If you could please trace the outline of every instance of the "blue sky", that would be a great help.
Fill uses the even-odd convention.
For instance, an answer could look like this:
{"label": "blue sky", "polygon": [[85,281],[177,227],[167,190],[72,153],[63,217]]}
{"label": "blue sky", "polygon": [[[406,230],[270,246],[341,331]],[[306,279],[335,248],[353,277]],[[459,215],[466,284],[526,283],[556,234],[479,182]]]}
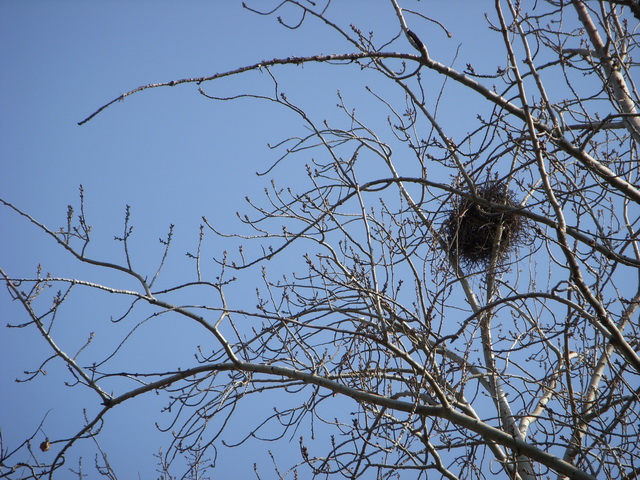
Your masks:
{"label": "blue sky", "polygon": [[[105,259],[122,260],[122,252],[112,237],[121,234],[125,205],[131,205],[136,260],[142,270],[151,270],[163,253],[157,239],[166,235],[169,224],[176,224],[174,256],[169,267],[185,279],[193,273],[183,253],[195,250],[202,215],[223,228],[238,229],[235,214],[247,195],[259,197],[270,177],[257,177],[254,172],[265,169],[276,157],[266,146],[300,132],[300,119],[274,106],[253,101],[213,102],[199,95],[194,85],[145,91],[113,106],[84,126],[76,123],[116,96],[140,85],[211,74],[276,57],[354,51],[352,47],[322,25],[312,22],[296,32],[279,26],[274,17],[261,17],[241,9],[241,2],[155,2],[0,1],[0,195],[54,229],[64,224],[67,204],[78,205],[78,186],[84,185],[87,218],[93,229],[92,253]],[[59,380],[65,369],[51,364],[50,374],[31,383],[15,384],[23,370],[36,368],[44,357],[44,342],[31,330],[3,329],[0,334],[0,422],[7,448],[12,448],[26,433],[31,433],[50,409],[44,429],[53,439],[73,432],[65,429],[70,418],[78,420],[79,405],[90,405],[96,399],[72,389],[60,389]],[[32,277],[38,264],[59,276],[84,276],[127,288],[127,279],[80,266],[21,218],[4,208],[0,210],[0,264],[10,275]],[[320,117],[335,115],[336,90],[346,91],[348,100],[372,116],[372,123],[385,124],[361,86],[375,81],[352,67],[339,68],[313,65],[273,69],[289,97]],[[114,421],[105,427],[104,444],[122,478],[141,473],[141,478],[153,477],[154,461],[150,454],[162,445],[147,414],[163,404],[149,395],[114,413]],[[433,2],[434,16],[446,22],[447,15],[457,15],[451,41],[436,27],[424,34],[433,35],[429,49],[442,63],[453,63],[457,46],[464,45],[455,64],[460,68],[488,46],[473,39],[473,27],[481,18],[474,2]],[[87,293],[84,303],[64,312],[64,344],[70,351],[79,348],[111,311],[102,310],[104,300]],[[389,3],[358,0],[339,7],[346,26],[351,21],[384,37],[396,32],[396,21]],[[177,358],[190,356],[199,332],[186,326],[182,337],[152,338],[166,347],[150,352],[130,351],[131,360],[139,363],[168,360],[166,351]],[[232,95],[244,92],[269,93],[273,87],[266,73],[251,73],[203,86],[212,95]],[[0,295],[0,317],[3,325],[27,320],[3,289]],[[271,173],[282,184],[295,179],[299,171],[289,165]],[[222,472],[234,472],[239,459],[224,457]],[[267,444],[256,455],[268,472]],[[504,65],[504,59],[483,59],[491,63]],[[150,334],[163,335],[161,325]],[[442,80],[430,94],[436,96]],[[249,474],[251,462],[243,461]]]}

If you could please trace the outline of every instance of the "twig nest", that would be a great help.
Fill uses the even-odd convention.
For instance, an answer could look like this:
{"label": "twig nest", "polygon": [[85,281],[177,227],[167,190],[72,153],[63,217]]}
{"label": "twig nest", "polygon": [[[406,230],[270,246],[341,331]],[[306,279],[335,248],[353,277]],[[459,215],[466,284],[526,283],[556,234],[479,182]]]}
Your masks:
{"label": "twig nest", "polygon": [[446,237],[451,254],[458,257],[459,262],[466,267],[489,266],[493,251],[496,247],[497,263],[502,263],[508,256],[522,241],[526,237],[525,233],[527,222],[514,210],[499,207],[506,206],[516,209],[518,206],[513,193],[504,182],[496,180],[487,182],[476,188],[477,197],[491,203],[486,206],[474,199],[459,197],[453,205],[448,217],[443,226]]}

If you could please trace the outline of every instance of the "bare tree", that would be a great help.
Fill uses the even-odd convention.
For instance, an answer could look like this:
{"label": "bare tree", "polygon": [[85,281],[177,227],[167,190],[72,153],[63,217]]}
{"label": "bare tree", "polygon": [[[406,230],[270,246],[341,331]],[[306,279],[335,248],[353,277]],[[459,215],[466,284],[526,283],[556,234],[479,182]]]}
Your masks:
{"label": "bare tree", "polygon": [[[276,467],[278,478],[487,478],[635,479],[640,473],[640,374],[638,305],[640,301],[640,196],[638,63],[637,2],[565,0],[538,2],[496,0],[486,17],[476,21],[503,48],[457,70],[429,54],[430,44],[448,34],[447,26],[430,16],[427,2],[410,7],[391,0],[388,23],[396,22],[395,35],[385,39],[364,31],[340,16],[339,5],[284,0],[265,12],[259,1],[245,7],[260,15],[276,16],[285,28],[300,29],[316,21],[351,44],[349,52],[273,59],[211,76],[143,86],[114,99],[80,123],[85,123],[109,106],[145,89],[196,83],[204,100],[266,102],[298,115],[304,134],[289,136],[273,147],[274,167],[294,161],[306,163],[306,177],[281,187],[275,177],[262,200],[250,200],[235,232],[225,232],[204,218],[197,250],[188,254],[195,267],[191,281],[171,284],[161,271],[172,246],[169,233],[158,270],[150,273],[134,269],[129,213],[120,239],[125,260],[118,264],[91,255],[91,229],[81,201],[79,213],[70,208],[65,228],[52,229],[5,200],[3,204],[45,233],[79,261],[123,273],[138,282],[135,290],[41,273],[28,279],[1,270],[11,296],[24,307],[30,327],[39,331],[51,347],[42,365],[55,358],[66,365],[74,388],[92,390],[101,407],[89,406],[86,421],[72,438],[46,439],[47,461],[28,441],[14,450],[2,447],[2,477],[17,478],[53,477],[75,444],[97,438],[106,414],[132,399],[155,392],[166,395],[172,435],[160,463],[167,479],[174,460],[184,454],[190,459],[186,478],[198,478],[203,464],[234,426],[236,408],[256,395],[275,391],[284,400],[271,416],[257,419],[245,438],[299,439],[299,462],[285,472]],[[50,327],[62,305],[73,301],[80,285],[127,301],[130,307],[117,319],[141,322],[159,315],[177,316],[199,325],[210,338],[195,354],[195,360],[175,371],[111,368],[129,334],[113,346],[107,361],[99,361],[90,344],[74,355],[58,345]],[[330,120],[318,119],[284,92],[278,67],[314,63],[376,79],[376,87],[366,88],[367,101],[386,111],[386,126],[371,118],[362,118],[347,94],[337,94],[339,114]],[[272,94],[247,92],[219,98],[206,88],[218,79],[257,70],[267,72]],[[204,269],[201,249],[211,237],[226,243],[214,276]],[[228,295],[240,279],[254,282],[256,300]],[[322,448],[308,442],[316,424],[329,434]],[[469,130],[461,137],[448,117],[452,111]],[[114,477],[105,453],[99,463],[101,474]],[[476,98],[479,108],[467,108],[455,99]],[[110,394],[103,383],[119,386]]]}

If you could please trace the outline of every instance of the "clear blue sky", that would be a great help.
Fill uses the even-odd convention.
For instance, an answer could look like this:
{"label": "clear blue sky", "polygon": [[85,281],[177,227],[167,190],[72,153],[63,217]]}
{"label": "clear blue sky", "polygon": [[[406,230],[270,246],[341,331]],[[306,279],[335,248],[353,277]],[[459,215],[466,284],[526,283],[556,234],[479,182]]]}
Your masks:
{"label": "clear blue sky", "polygon": [[[258,197],[269,178],[254,176],[276,157],[265,145],[300,133],[300,120],[287,112],[253,102],[216,103],[203,98],[192,85],[143,92],[109,108],[84,127],[76,123],[114,97],[140,85],[211,74],[276,57],[354,51],[324,26],[313,22],[296,32],[279,27],[274,17],[260,17],[242,9],[239,1],[212,2],[124,1],[94,2],[68,1],[0,1],[0,195],[54,229],[64,224],[67,204],[77,205],[78,185],[85,186],[87,220],[94,228],[93,255],[123,260],[113,237],[121,234],[125,204],[132,205],[137,260],[144,271],[157,263],[161,252],[157,239],[165,236],[169,224],[176,224],[174,256],[176,275],[188,278],[183,253],[195,250],[202,215],[216,224],[233,230],[235,214],[246,195]],[[15,384],[23,370],[36,368],[44,357],[44,342],[31,330],[1,329],[0,334],[0,426],[4,434],[5,448],[13,448],[27,432],[31,434],[49,409],[44,431],[53,439],[73,433],[79,424],[80,406],[97,409],[94,396],[79,396],[76,389],[60,389],[59,380],[64,371],[57,361],[48,366],[49,375],[29,384]],[[100,276],[94,269],[80,267],[23,219],[3,208],[0,212],[0,263],[12,276],[34,276],[38,263],[57,276],[79,275],[123,286],[119,277]],[[155,466],[151,454],[162,445],[151,424],[161,403],[150,395],[115,413],[103,436],[103,444],[122,478],[153,478]],[[309,66],[274,69],[289,97],[321,116],[335,113],[336,90],[347,91],[351,101],[365,111],[372,98],[365,95],[359,69]],[[457,15],[451,41],[435,27],[428,31],[430,52],[445,64],[453,62],[456,47],[464,45],[455,64],[460,68],[488,46],[473,39],[473,25],[483,20],[475,2],[449,2],[432,2],[433,16],[446,22],[448,16]],[[88,296],[86,302],[60,316],[63,347],[73,352],[113,311],[102,311],[102,300]],[[358,0],[339,6],[344,25],[355,23],[384,37],[397,31],[397,23],[389,3]],[[266,74],[252,73],[203,87],[213,95],[232,95],[247,91],[267,93],[272,88]],[[187,330],[182,338],[163,338],[168,348],[162,352],[129,352],[135,364],[191,355],[195,331]],[[231,450],[222,452],[222,472],[234,472],[239,462],[249,475],[254,459],[270,472],[266,450],[274,445],[264,444],[250,461]],[[27,317],[0,292],[0,323],[21,323]],[[272,173],[282,185],[296,176],[296,169],[283,168]],[[504,58],[488,59],[496,65],[505,65]],[[296,439],[290,446],[297,459]]]}

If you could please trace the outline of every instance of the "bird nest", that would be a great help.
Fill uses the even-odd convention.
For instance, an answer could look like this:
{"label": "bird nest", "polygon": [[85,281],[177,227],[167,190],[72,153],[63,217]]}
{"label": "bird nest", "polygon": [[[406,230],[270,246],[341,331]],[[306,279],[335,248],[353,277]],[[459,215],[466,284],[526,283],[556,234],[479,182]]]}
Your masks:
{"label": "bird nest", "polygon": [[512,251],[519,246],[526,237],[526,230],[527,224],[524,218],[518,214],[516,210],[519,206],[515,199],[514,194],[503,181],[494,180],[476,188],[476,196],[480,199],[487,201],[491,205],[484,205],[473,199],[460,196],[453,205],[448,217],[443,226],[450,253],[456,257],[462,265],[469,267],[489,266],[495,247],[497,263],[503,263]]}

